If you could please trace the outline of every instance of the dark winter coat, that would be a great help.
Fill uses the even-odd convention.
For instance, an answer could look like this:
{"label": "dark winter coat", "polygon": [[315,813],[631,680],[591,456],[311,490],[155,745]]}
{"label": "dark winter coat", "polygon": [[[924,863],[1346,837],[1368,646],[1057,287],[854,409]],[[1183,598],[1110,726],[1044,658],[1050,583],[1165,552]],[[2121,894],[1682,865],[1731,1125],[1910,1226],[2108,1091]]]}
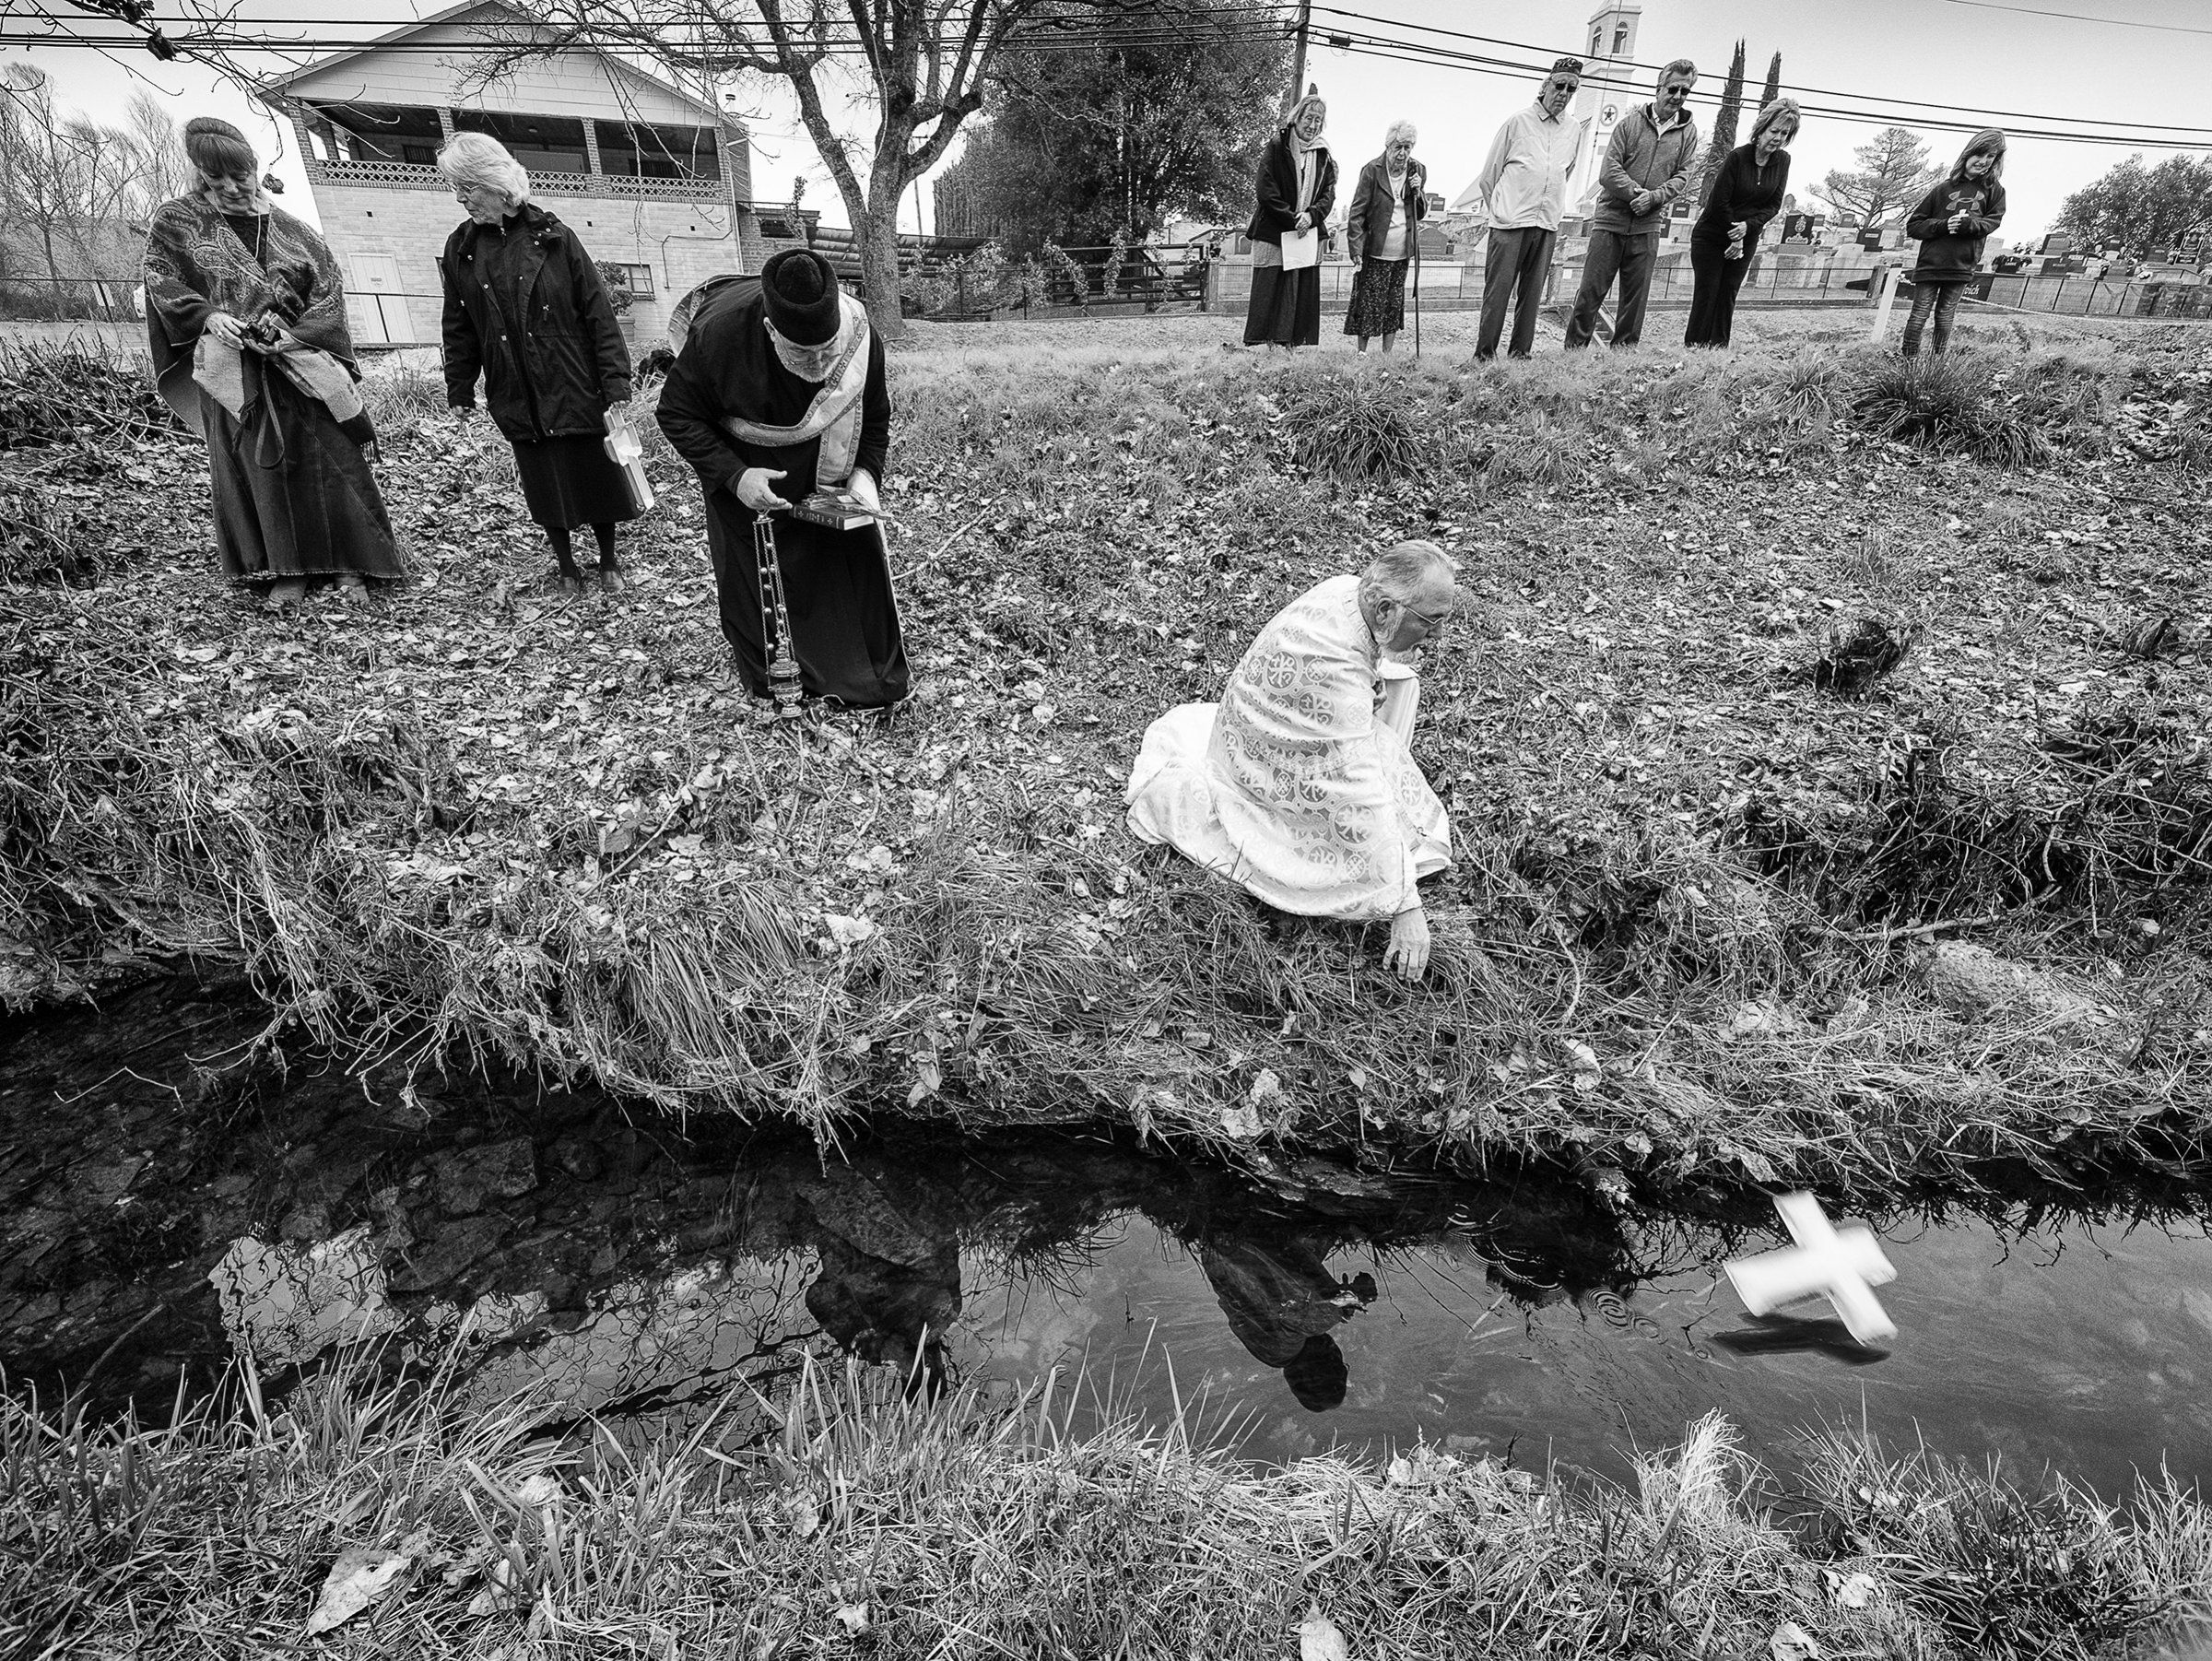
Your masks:
{"label": "dark winter coat", "polygon": [[[1346,221],[1347,248],[1355,266],[1369,253],[1378,254],[1390,228],[1391,198],[1387,159],[1380,156],[1362,166]],[[1427,176],[1416,162],[1408,167],[1402,194],[1409,258],[1426,206],[1421,187]]]}
{"label": "dark winter coat", "polygon": [[1781,208],[1786,192],[1790,159],[1787,150],[1778,150],[1762,170],[1758,161],[1755,144],[1744,144],[1730,151],[1721,165],[1719,175],[1693,230],[1692,241],[1725,246],[1735,223],[1746,224],[1744,243],[1747,262],[1759,244],[1764,227]]}
{"label": "dark winter coat", "polygon": [[[800,501],[816,490],[821,441],[818,438],[792,447],[771,448],[736,438],[722,423],[727,416],[774,426],[792,426],[803,418],[819,388],[784,369],[763,325],[766,307],[757,287],[731,284],[701,300],[657,405],[657,422],[674,447],[696,469],[707,492],[735,489],[747,468],[782,470],[788,476],[771,487],[789,501]],[[888,454],[891,410],[883,342],[872,330],[855,465],[880,481]]]}
{"label": "dark winter coat", "polygon": [[[1269,142],[1263,153],[1255,181],[1257,205],[1246,233],[1251,241],[1279,244],[1285,232],[1292,230],[1299,209],[1297,159],[1287,129]],[[1316,183],[1309,211],[1312,226],[1323,226],[1334,205],[1338,169],[1326,145],[1316,147]]]}
{"label": "dark winter coat", "polygon": [[[1915,282],[1965,281],[1977,275],[1986,237],[2001,226],[2006,209],[2006,194],[2001,182],[1992,177],[1975,181],[1955,175],[1930,190],[1907,218],[1907,234],[1920,241],[1919,256],[1911,275]],[[1958,212],[1971,216],[1963,232],[1954,235],[1948,229],[1948,218]]]}
{"label": "dark winter coat", "polygon": [[572,231],[550,213],[528,202],[497,228],[465,222],[451,235],[439,262],[444,291],[443,346],[449,404],[472,408],[480,373],[490,416],[510,442],[534,442],[555,437],[604,434],[606,406],[630,398],[631,378],[627,347],[599,271]]}

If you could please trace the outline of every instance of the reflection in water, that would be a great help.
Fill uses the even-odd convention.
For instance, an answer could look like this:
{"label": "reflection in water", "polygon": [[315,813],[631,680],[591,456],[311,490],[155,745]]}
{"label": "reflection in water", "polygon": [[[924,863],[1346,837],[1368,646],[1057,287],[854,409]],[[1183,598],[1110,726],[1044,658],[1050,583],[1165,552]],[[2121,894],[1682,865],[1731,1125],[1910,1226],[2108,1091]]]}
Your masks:
{"label": "reflection in water", "polygon": [[[1571,1184],[1375,1180],[1311,1160],[1238,1178],[1073,1133],[886,1138],[827,1158],[810,1145],[724,1121],[633,1121],[605,1097],[451,1079],[437,1097],[389,1079],[194,1069],[259,1024],[241,1001],[145,992],[141,1007],[19,1025],[1,1040],[0,1359],[13,1379],[81,1384],[104,1403],[214,1377],[233,1337],[281,1373],[364,1337],[419,1361],[453,1360],[481,1399],[530,1387],[556,1412],[680,1419],[835,1346],[897,1368],[931,1391],[958,1379],[1010,1384],[1077,1360],[1122,1380],[1124,1404],[1163,1416],[1197,1396],[1241,1416],[1259,1457],[1426,1437],[1453,1449],[1612,1467],[1717,1406],[1771,1457],[1808,1421],[1844,1417],[1957,1454],[2060,1464],[2108,1488],[2170,1452],[2179,1475],[2212,1473],[2212,1309],[2206,1242],[2119,1225],[1910,1221],[1888,1229],[1900,1337],[1888,1357],[1860,1349],[1830,1320],[1747,1320],[1715,1275],[1721,1257],[1765,1243],[1772,1211],[1756,1197],[1697,1221],[1619,1209]],[[142,1039],[118,1071],[113,1031]],[[67,1102],[71,1137],[53,1138],[57,1101]]]}

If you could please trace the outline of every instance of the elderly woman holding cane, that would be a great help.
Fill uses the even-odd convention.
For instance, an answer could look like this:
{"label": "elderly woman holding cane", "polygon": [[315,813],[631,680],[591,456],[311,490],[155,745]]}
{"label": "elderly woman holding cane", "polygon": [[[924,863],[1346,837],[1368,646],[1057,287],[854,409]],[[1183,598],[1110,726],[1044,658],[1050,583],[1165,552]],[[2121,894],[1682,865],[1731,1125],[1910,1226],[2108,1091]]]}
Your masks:
{"label": "elderly woman holding cane", "polygon": [[1382,155],[1362,167],[1346,223],[1347,246],[1357,272],[1343,332],[1357,336],[1360,351],[1366,351],[1370,336],[1381,336],[1382,351],[1389,352],[1405,322],[1406,278],[1424,210],[1425,168],[1410,159],[1418,132],[1411,122],[1400,120],[1387,129]]}
{"label": "elderly woman holding cane", "polygon": [[481,373],[492,418],[512,447],[527,511],[555,552],[560,586],[582,591],[585,581],[574,560],[571,531],[589,524],[596,539],[598,585],[611,593],[624,585],[616,555],[616,526],[644,511],[604,442],[609,431],[627,423],[631,387],[628,350],[598,269],[569,227],[530,200],[528,173],[498,141],[483,134],[458,133],[439,151],[438,166],[469,217],[449,238],[439,262],[444,289],[443,346],[449,404],[465,418],[475,409],[475,386]]}
{"label": "elderly woman holding cane", "polygon": [[1300,264],[1286,259],[1286,237],[1300,242],[1307,233],[1322,231],[1335,201],[1337,166],[1322,138],[1327,109],[1315,86],[1293,106],[1277,135],[1265,147],[1256,175],[1257,206],[1246,233],[1253,245],[1252,286],[1243,344],[1289,348],[1319,343],[1320,288],[1317,261]]}
{"label": "elderly woman holding cane", "polygon": [[198,178],[195,189],[162,206],[151,222],[144,265],[150,354],[158,389],[209,447],[218,551],[226,574],[242,584],[266,584],[270,604],[296,607],[314,583],[334,584],[342,599],[358,599],[369,580],[396,581],[406,572],[367,454],[374,433],[362,406],[336,263],[315,230],[275,206],[262,188],[258,159],[241,131],[220,119],[196,118],[186,124],[182,144]]}
{"label": "elderly woman holding cane", "polygon": [[1732,150],[1721,164],[1718,178],[1692,231],[1690,250],[1695,283],[1684,345],[1725,348],[1730,344],[1736,298],[1750,266],[1765,226],[1783,206],[1789,173],[1787,146],[1796,135],[1802,118],[1796,102],[1783,96],[1764,105],[1754,121],[1749,142]]}

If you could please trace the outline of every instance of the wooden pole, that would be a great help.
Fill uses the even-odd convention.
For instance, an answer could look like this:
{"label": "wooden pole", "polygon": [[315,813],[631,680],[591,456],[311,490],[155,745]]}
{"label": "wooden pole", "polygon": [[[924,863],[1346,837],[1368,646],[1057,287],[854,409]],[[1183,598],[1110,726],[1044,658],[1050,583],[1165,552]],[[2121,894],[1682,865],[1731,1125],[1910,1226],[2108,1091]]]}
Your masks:
{"label": "wooden pole", "polygon": [[1312,0],[1300,0],[1299,18],[1295,31],[1295,50],[1288,107],[1293,107],[1305,93],[1307,55],[1311,20]]}

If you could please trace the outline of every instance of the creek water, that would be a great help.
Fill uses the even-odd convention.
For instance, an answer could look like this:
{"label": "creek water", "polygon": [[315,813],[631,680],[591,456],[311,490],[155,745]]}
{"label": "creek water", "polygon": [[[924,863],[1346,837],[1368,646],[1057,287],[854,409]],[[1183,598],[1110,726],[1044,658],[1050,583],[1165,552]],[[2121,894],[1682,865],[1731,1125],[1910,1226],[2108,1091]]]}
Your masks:
{"label": "creek water", "polygon": [[789,1136],[710,1118],[677,1123],[592,1094],[477,1078],[426,1082],[244,1055],[261,1018],[241,994],[161,985],[0,1028],[0,1365],[14,1384],[151,1405],[214,1381],[237,1344],[282,1384],[364,1339],[418,1358],[459,1357],[468,1389],[487,1397],[526,1385],[577,1412],[654,1423],[697,1414],[747,1378],[840,1349],[949,1380],[1007,1389],[1077,1361],[1131,1413],[1231,1423],[1253,1459],[1413,1442],[1620,1475],[1631,1450],[1665,1445],[1710,1408],[1730,1415],[1755,1452],[1784,1467],[1806,1427],[1863,1421],[1888,1441],[2036,1472],[2051,1465],[2114,1495],[2162,1463],[2189,1481],[2212,1473],[2212,1254],[2203,1201],[2172,1195],[1894,1212],[1876,1219],[1900,1278],[1880,1292],[1900,1332],[1881,1352],[1860,1349],[1817,1304],[1801,1318],[1747,1319],[1718,1266],[1783,1239],[1758,1196],[1688,1193],[1670,1213],[1612,1205],[1575,1183],[1387,1178],[1311,1159],[1231,1174],[1071,1127],[969,1139],[887,1127],[830,1158]]}

